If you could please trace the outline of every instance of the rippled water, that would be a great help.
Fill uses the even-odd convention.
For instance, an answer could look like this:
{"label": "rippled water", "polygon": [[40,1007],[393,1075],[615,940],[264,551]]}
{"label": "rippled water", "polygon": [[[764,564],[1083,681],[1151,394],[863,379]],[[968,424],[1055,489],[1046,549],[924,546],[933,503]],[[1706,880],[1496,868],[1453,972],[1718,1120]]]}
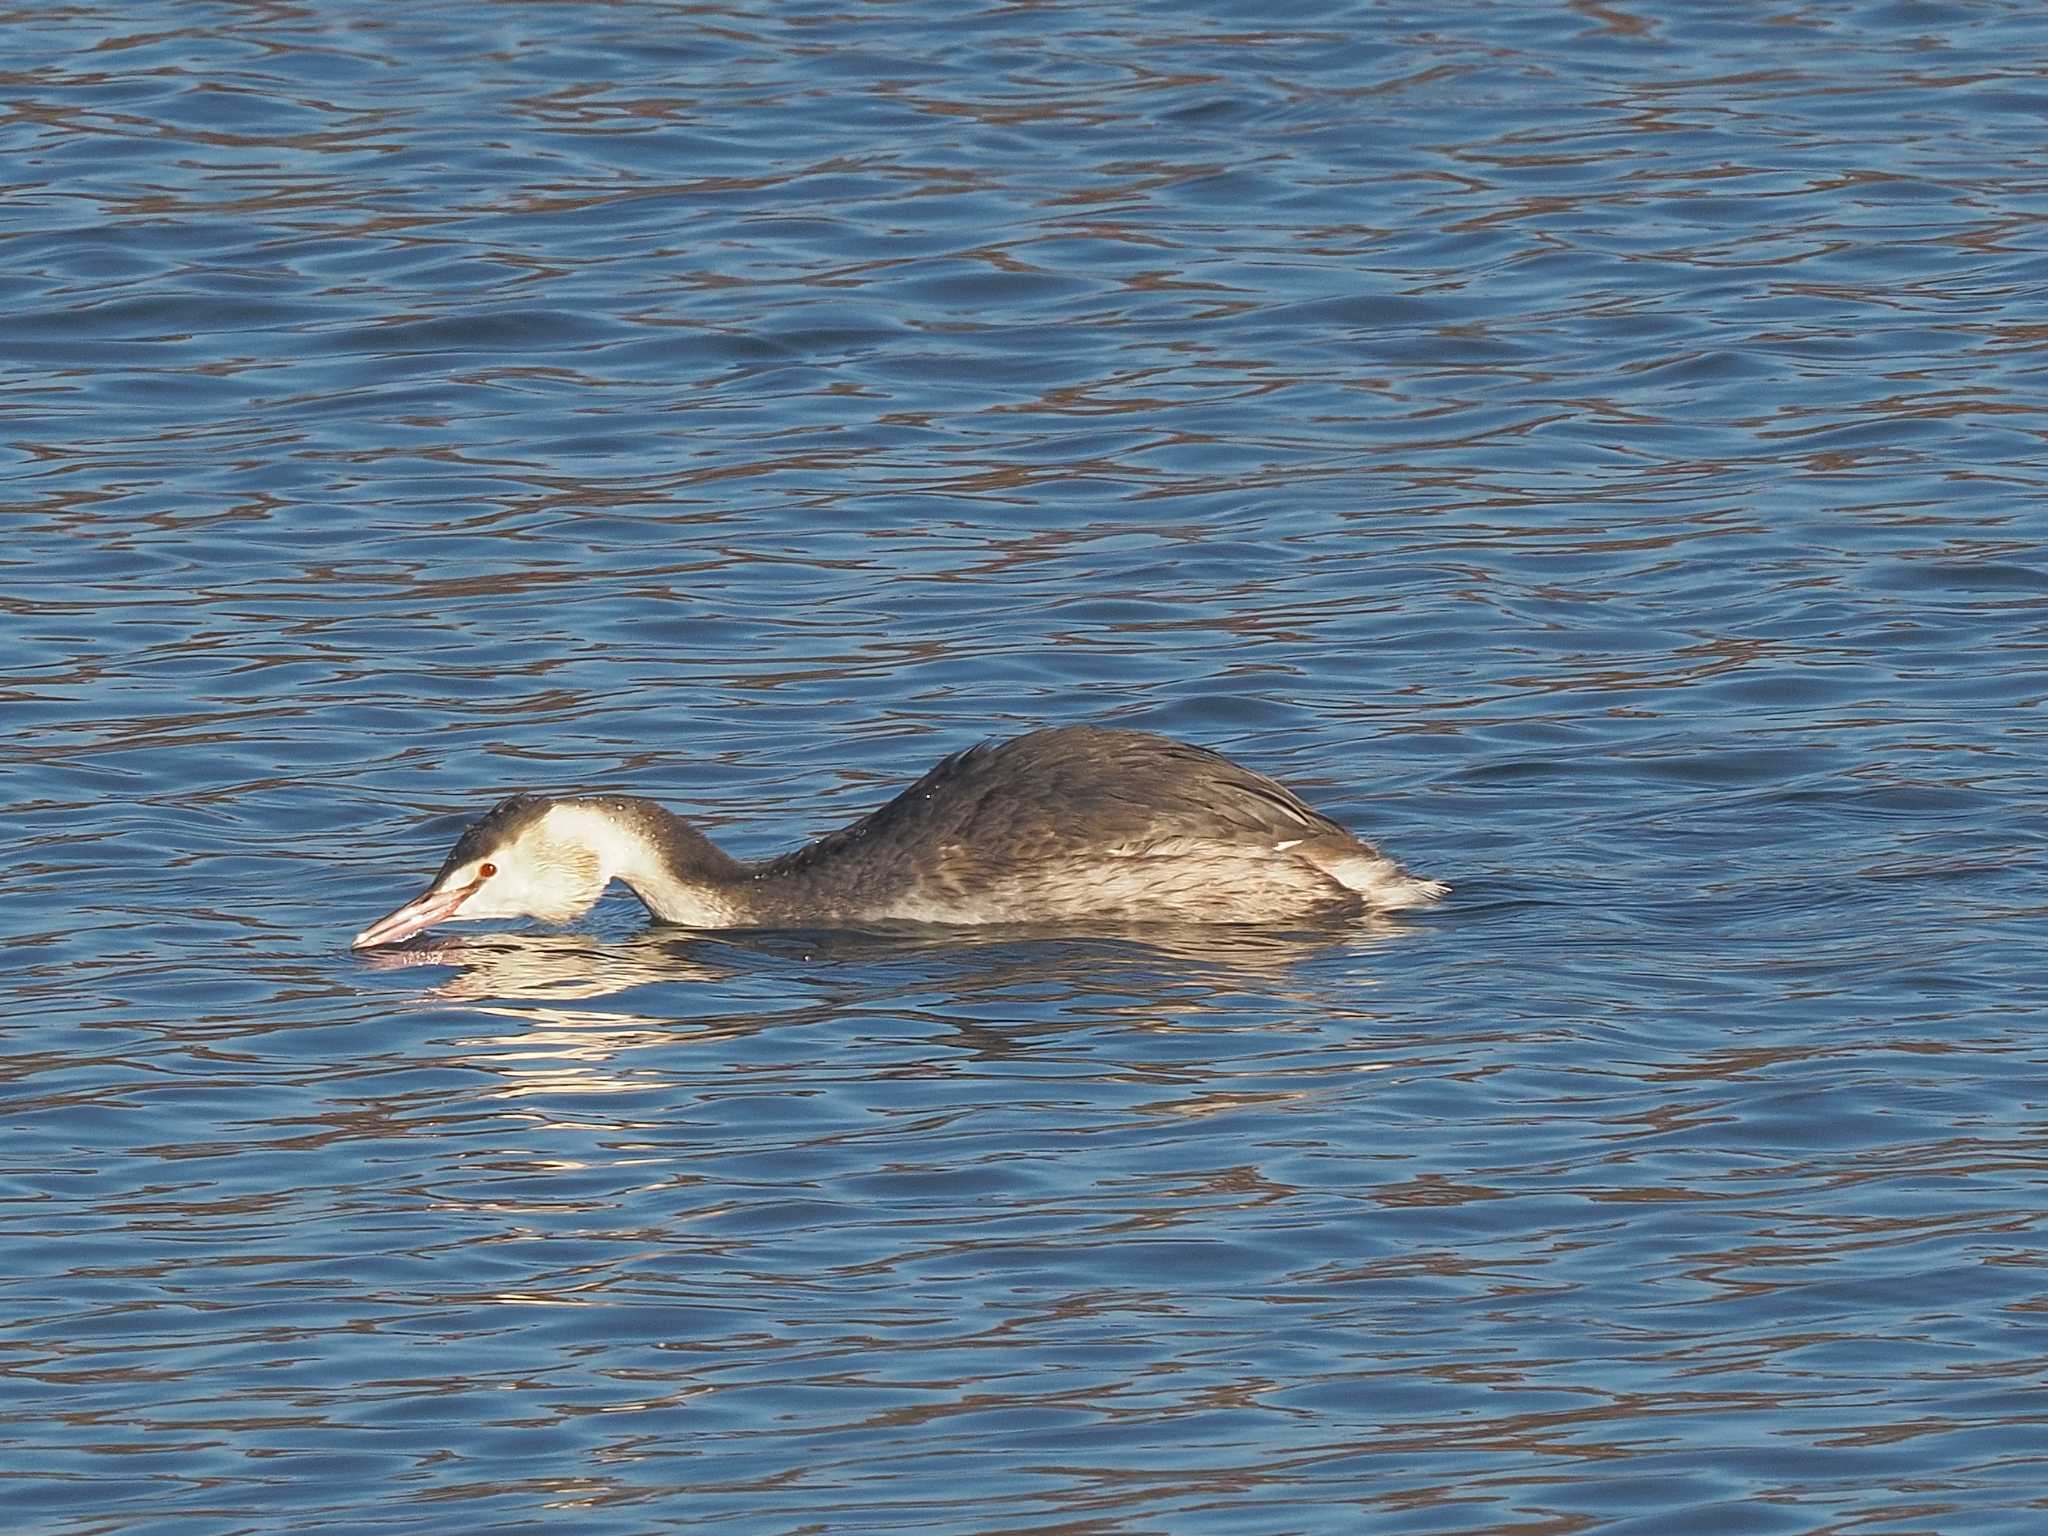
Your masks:
{"label": "rippled water", "polygon": [[[1615,4],[75,6],[7,17],[0,335],[4,1023],[0,1476],[10,1529],[120,1536],[209,1532],[2037,1532],[2048,1517],[2048,1056],[2044,1044],[2048,144],[2039,10],[2020,3]],[[1230,750],[1457,888],[1440,912],[1331,940],[700,938],[651,928],[624,896],[565,931],[482,931],[356,957],[348,935],[418,885],[464,821],[509,787],[612,786],[657,795],[753,856],[838,824],[968,741],[1067,719],[1138,723]]]}

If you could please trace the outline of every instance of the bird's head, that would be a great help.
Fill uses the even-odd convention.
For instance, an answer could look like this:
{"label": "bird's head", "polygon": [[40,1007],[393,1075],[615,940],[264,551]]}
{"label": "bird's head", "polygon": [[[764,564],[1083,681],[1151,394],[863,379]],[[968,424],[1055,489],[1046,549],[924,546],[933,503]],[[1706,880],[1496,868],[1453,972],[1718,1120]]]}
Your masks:
{"label": "bird's head", "polygon": [[370,925],[352,940],[353,949],[396,943],[441,922],[528,917],[561,923],[593,906],[616,871],[608,866],[602,839],[590,837],[584,806],[542,795],[522,794],[502,801],[461,835],[425,892]]}

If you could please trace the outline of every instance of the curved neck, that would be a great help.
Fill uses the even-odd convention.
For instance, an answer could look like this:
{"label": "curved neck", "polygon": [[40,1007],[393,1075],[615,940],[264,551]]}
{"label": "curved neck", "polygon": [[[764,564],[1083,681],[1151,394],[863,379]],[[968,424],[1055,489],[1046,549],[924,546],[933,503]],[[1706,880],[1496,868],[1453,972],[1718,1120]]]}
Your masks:
{"label": "curved neck", "polygon": [[653,916],[664,921],[704,928],[728,927],[744,921],[744,885],[750,868],[726,854],[686,821],[655,802],[637,797],[604,795],[560,801],[554,814],[568,819],[561,830],[594,853],[605,885],[615,878],[627,884]]}

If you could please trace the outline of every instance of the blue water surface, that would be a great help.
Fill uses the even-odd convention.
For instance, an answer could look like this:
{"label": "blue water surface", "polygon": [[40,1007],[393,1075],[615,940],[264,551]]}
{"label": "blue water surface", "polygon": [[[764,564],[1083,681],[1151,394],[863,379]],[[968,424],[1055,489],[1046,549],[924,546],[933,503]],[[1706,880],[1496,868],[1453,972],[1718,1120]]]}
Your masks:
{"label": "blue water surface", "polygon": [[[0,1501],[10,1530],[81,1536],[478,1531],[1278,1536],[1288,1533],[2037,1533],[2048,1516],[2048,732],[2048,185],[2040,12],[2025,3],[1551,4],[251,4],[159,2],[17,10],[0,22],[0,527]],[[607,787],[658,797],[749,857],[836,827],[974,740],[1068,720],[1144,726],[1229,751],[1455,889],[1438,912],[1333,935],[699,935],[653,927],[623,893],[565,929],[502,927],[351,955],[349,936],[420,886],[464,824],[509,789]]]}

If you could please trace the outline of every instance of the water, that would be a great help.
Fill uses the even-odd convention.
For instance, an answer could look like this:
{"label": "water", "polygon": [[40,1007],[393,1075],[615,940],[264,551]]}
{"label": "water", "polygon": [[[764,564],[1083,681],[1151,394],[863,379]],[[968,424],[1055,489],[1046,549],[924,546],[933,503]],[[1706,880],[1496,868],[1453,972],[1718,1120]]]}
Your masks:
{"label": "water", "polygon": [[[0,340],[4,1020],[0,1458],[10,1530],[120,1536],[240,1531],[915,1532],[2035,1532],[2048,1479],[2043,660],[2048,648],[2042,27],[2031,5],[1820,2],[1777,11],[1677,5],[548,6],[75,6],[8,17]],[[347,954],[348,935],[416,888],[464,822],[506,788],[600,785],[658,795],[751,856],[839,824],[966,742],[1054,720],[1122,721],[1203,740],[1281,777],[1456,892],[1439,913],[1330,940],[695,938],[650,928],[623,895],[566,931],[469,931],[388,955]]]}

